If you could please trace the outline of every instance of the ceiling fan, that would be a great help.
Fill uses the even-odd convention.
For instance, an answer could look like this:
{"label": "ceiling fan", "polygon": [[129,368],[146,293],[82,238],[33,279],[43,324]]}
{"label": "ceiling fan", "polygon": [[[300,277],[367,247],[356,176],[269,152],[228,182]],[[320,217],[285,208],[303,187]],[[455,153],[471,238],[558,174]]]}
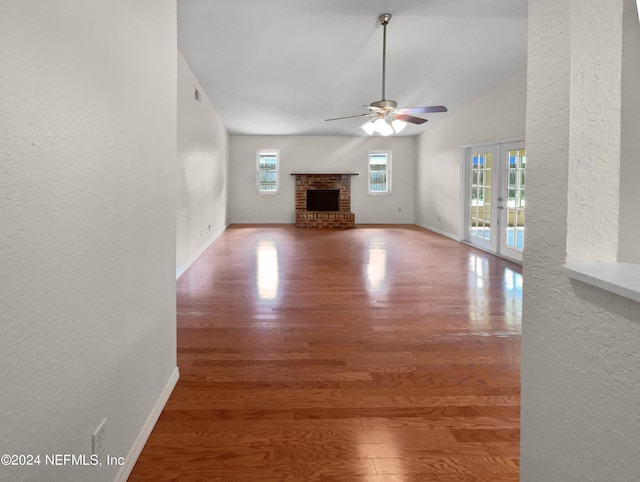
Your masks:
{"label": "ceiling fan", "polygon": [[367,134],[372,135],[378,133],[383,136],[387,136],[394,133],[398,133],[406,127],[407,123],[420,124],[427,122],[427,120],[413,115],[412,114],[447,112],[447,108],[443,106],[433,106],[402,108],[398,108],[396,101],[385,99],[386,55],[386,29],[392,15],[389,13],[379,15],[378,20],[383,27],[383,48],[382,71],[382,96],[381,100],[375,101],[368,105],[369,113],[326,119],[326,121],[330,121],[361,117],[370,117],[371,119],[364,123],[361,127]]}

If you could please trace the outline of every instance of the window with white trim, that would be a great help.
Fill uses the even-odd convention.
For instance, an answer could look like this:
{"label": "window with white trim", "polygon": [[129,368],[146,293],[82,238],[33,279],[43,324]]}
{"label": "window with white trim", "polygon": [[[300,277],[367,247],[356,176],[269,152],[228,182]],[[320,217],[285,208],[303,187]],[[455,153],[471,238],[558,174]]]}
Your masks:
{"label": "window with white trim", "polygon": [[259,150],[257,154],[257,192],[260,194],[278,193],[279,151],[271,149],[269,150]]}
{"label": "window with white trim", "polygon": [[368,192],[373,195],[382,194],[391,194],[391,151],[369,151],[368,174]]}

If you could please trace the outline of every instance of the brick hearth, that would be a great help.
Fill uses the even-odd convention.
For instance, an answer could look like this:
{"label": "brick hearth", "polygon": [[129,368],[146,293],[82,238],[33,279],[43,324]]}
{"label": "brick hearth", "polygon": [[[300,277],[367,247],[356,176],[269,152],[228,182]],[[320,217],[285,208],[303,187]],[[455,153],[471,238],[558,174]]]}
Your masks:
{"label": "brick hearth", "polygon": [[[351,176],[356,174],[328,174],[292,173],[296,178],[296,192],[295,207],[296,217],[295,226],[300,227],[355,228],[355,214],[350,211],[351,189]],[[339,190],[339,211],[306,211],[306,190]]]}

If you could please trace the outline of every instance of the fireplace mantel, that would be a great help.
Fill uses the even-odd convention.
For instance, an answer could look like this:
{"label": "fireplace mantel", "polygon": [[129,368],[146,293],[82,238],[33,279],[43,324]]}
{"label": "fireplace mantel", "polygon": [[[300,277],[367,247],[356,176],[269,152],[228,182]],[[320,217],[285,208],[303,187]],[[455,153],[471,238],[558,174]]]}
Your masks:
{"label": "fireplace mantel", "polygon": [[291,173],[291,175],[298,176],[298,175],[313,176],[339,176],[348,175],[350,176],[359,175],[359,173]]}

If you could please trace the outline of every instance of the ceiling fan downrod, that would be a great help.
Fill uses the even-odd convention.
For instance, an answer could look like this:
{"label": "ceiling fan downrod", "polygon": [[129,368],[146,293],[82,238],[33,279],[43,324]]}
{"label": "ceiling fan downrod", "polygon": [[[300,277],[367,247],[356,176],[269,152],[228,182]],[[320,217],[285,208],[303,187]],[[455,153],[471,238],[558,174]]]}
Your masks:
{"label": "ceiling fan downrod", "polygon": [[382,68],[382,96],[380,101],[372,102],[370,105],[374,107],[383,108],[396,108],[398,104],[394,101],[386,100],[385,96],[386,80],[386,46],[387,26],[392,16],[390,13],[386,13],[379,15],[378,20],[383,27],[383,45]]}

